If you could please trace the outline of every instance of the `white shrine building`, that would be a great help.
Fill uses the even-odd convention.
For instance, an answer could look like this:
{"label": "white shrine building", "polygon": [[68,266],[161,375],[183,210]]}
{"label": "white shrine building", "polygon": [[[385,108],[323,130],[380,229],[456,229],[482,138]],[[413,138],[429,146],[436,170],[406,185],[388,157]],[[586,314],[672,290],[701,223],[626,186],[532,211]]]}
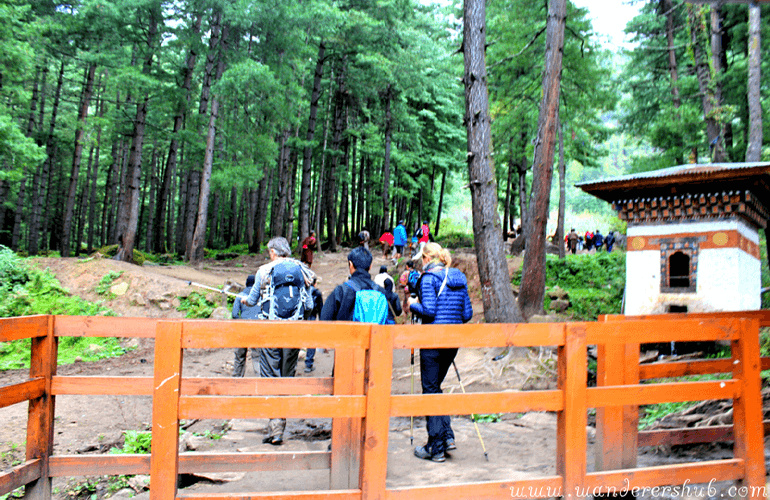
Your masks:
{"label": "white shrine building", "polygon": [[758,229],[767,227],[770,203],[770,163],[725,163],[684,165],[666,169],[577,184],[582,190],[611,203],[621,219],[627,221],[627,243],[625,315],[658,314],[672,312],[699,312],[756,310],[761,308],[761,268]]}

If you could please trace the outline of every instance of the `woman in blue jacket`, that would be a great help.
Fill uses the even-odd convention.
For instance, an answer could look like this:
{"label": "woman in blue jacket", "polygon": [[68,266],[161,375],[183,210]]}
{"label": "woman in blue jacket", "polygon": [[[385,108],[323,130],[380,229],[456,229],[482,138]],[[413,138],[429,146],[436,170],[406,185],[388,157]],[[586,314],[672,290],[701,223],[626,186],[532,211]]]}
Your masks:
{"label": "woman in blue jacket", "polygon": [[[423,274],[418,284],[418,298],[409,298],[409,309],[422,319],[422,324],[461,324],[470,320],[473,313],[467,289],[467,277],[459,270],[451,267],[451,255],[437,243],[427,243],[422,252]],[[423,394],[442,394],[441,385],[457,353],[457,348],[450,349],[420,349],[420,359],[421,379]],[[436,462],[445,462],[445,452],[456,448],[449,416],[427,416],[428,444],[417,447],[414,452],[417,457]]]}

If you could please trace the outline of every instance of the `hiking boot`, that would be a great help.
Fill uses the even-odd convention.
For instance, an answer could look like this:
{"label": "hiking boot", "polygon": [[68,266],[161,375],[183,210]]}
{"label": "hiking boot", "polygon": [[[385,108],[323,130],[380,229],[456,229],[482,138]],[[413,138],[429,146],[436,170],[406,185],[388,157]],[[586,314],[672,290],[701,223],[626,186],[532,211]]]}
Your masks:
{"label": "hiking boot", "polygon": [[420,446],[415,448],[414,455],[422,459],[429,460],[440,463],[446,461],[445,453],[441,452],[433,455],[429,452],[425,446]]}
{"label": "hiking boot", "polygon": [[457,448],[454,439],[447,439],[445,442],[445,450],[448,451],[456,450]]}
{"label": "hiking boot", "polygon": [[310,373],[316,370],[314,366],[305,366],[304,371],[304,373]]}
{"label": "hiking boot", "polygon": [[270,444],[276,446],[280,446],[283,442],[283,440],[281,436],[268,436],[264,438],[263,437],[262,443],[266,444]]}

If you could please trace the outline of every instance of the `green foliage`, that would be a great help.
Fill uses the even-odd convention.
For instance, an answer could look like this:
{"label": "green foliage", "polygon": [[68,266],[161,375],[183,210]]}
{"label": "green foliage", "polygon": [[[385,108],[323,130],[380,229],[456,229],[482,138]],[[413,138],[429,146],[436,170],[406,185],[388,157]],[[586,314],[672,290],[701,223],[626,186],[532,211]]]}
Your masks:
{"label": "green foliage", "polygon": [[152,436],[151,432],[144,432],[132,430],[124,431],[124,444],[122,449],[115,447],[111,448],[110,453],[115,454],[149,454],[151,451],[151,444]]}
{"label": "green foliage", "polygon": [[190,319],[201,318],[208,318],[217,306],[217,305],[207,301],[205,295],[193,291],[189,296],[181,299],[181,303],[177,310],[180,311],[186,311],[187,313],[185,317]]}
{"label": "green foliage", "polygon": [[[625,253],[617,251],[611,253],[601,252],[594,254],[567,255],[564,260],[548,254],[546,261],[546,288],[559,287],[567,291],[572,305],[568,312],[572,313],[574,318],[580,320],[596,320],[599,314],[616,314],[620,312],[625,283]],[[521,269],[515,273],[512,282],[518,286],[521,281]],[[546,295],[545,303],[546,309],[550,301]]]}
{"label": "green foliage", "polygon": [[109,295],[111,299],[114,295],[110,293],[110,289],[112,285],[112,283],[124,273],[124,271],[110,271],[103,277],[97,285],[95,289],[96,293],[100,295]]}
{"label": "green foliage", "polygon": [[697,402],[671,402],[667,403],[661,403],[653,405],[643,406],[644,414],[639,419],[639,428],[644,429],[669,414],[683,410],[695,404]]}
{"label": "green foliage", "polygon": [[494,423],[498,422],[502,420],[502,413],[496,413],[494,414],[475,414],[473,415],[476,421],[479,422]]}
{"label": "green foliage", "polygon": [[[135,265],[143,265],[146,260],[153,260],[146,254],[134,248],[133,255]],[[104,256],[109,257],[114,257],[117,253],[118,245],[109,245],[98,249],[98,252]]]}
{"label": "green foliage", "polygon": [[445,248],[449,248],[453,249],[458,248],[474,248],[474,239],[473,234],[469,234],[465,232],[446,232],[442,231],[439,240],[440,244]]}

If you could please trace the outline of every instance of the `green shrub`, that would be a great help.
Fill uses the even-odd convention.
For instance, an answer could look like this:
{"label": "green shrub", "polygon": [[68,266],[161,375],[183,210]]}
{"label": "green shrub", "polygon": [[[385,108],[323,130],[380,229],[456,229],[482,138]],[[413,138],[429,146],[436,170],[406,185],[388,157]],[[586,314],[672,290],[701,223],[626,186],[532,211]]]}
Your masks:
{"label": "green shrub", "polygon": [[181,298],[181,303],[177,310],[180,311],[186,311],[187,313],[185,317],[190,319],[201,318],[209,318],[211,314],[217,306],[217,305],[206,300],[205,296],[196,292],[192,292],[187,298]]}
{"label": "green shrub", "polygon": [[[549,254],[546,260],[546,288],[551,289],[557,286],[568,292],[571,305],[569,310],[577,320],[596,320],[600,314],[620,314],[625,282],[625,253],[619,252],[608,253],[603,252],[595,254],[567,255],[564,260]],[[516,286],[520,285],[522,272],[520,268],[515,274],[512,281]],[[544,302],[546,309],[550,302],[547,295]]]}
{"label": "green shrub", "polygon": [[124,445],[122,449],[116,447],[110,448],[110,453],[115,454],[149,454],[151,451],[151,442],[152,436],[151,432],[143,432],[131,430],[124,431]]}
{"label": "green shrub", "polygon": [[[153,260],[148,258],[148,255],[139,250],[135,249],[133,251],[134,264],[142,266],[146,260]],[[104,256],[109,257],[114,257],[117,253],[118,245],[109,245],[98,249],[98,252]]]}
{"label": "green shrub", "polygon": [[473,234],[469,234],[461,232],[443,232],[443,230],[437,240],[444,248],[474,248],[474,239]]}
{"label": "green shrub", "polygon": [[110,271],[103,277],[97,285],[95,289],[96,293],[100,295],[104,295],[111,294],[110,289],[114,281],[122,275],[125,271]]}

